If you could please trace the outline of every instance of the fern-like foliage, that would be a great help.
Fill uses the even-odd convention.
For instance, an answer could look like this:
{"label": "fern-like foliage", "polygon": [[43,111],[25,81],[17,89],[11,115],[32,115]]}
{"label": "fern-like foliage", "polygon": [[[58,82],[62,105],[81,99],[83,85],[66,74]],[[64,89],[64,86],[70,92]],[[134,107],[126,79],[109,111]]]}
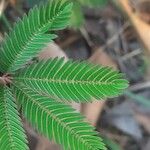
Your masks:
{"label": "fern-like foliage", "polygon": [[13,96],[8,87],[4,87],[0,86],[0,150],[27,150],[28,148],[26,144],[27,143],[26,136],[25,137],[23,126],[20,120],[21,120],[18,114],[17,107],[15,103],[15,100]]}
{"label": "fern-like foliage", "polygon": [[14,28],[10,33],[11,34],[7,35],[2,45],[0,52],[1,59],[0,60],[0,71],[5,72],[7,71],[10,72],[18,69],[24,64],[28,61],[34,56],[36,56],[39,52],[45,45],[47,43],[56,38],[56,35],[49,33],[45,33],[49,30],[52,31],[62,29],[68,25],[68,22],[72,5],[65,0],[62,1],[58,0],[51,0],[51,1],[46,4],[47,5],[42,5],[38,8],[39,7],[35,7],[30,11],[28,15],[24,15],[23,19],[18,21]]}
{"label": "fern-like foliage", "polygon": [[15,82],[21,82],[27,86],[32,88],[38,91],[41,91],[60,99],[65,100],[69,100],[67,101],[73,100],[77,102],[87,102],[92,100],[92,96],[93,97],[97,99],[100,99],[108,97],[113,97],[119,95],[122,91],[122,90],[128,86],[128,82],[126,80],[120,79],[122,78],[122,74],[120,74],[116,71],[112,71],[112,69],[111,68],[99,66],[99,65],[95,66],[89,63],[85,62],[73,62],[70,60],[64,63],[64,59],[54,58],[56,59],[51,59],[46,61],[42,61],[36,64],[33,64],[23,70],[20,71],[14,78]]}
{"label": "fern-like foliage", "polygon": [[63,145],[64,149],[69,150],[106,150],[105,146],[102,141],[102,139],[98,137],[92,126],[85,122],[83,117],[72,109],[71,106],[64,104],[64,102],[69,102],[73,101],[78,102],[91,102],[93,98],[99,99],[116,96],[122,93],[122,90],[128,86],[128,82],[126,80],[122,79],[123,75],[109,68],[91,64],[87,62],[74,62],[70,60],[65,62],[63,58],[56,58],[45,61],[35,62],[29,65],[29,60],[36,56],[44,45],[56,37],[57,36],[46,31],[52,31],[62,29],[68,24],[69,17],[71,13],[71,4],[66,0],[52,0],[44,5],[40,5],[40,7],[35,7],[29,12],[28,16],[24,15],[23,19],[18,21],[14,28],[3,42],[0,52],[0,78],[0,103],[0,150],[28,150],[27,142],[17,108],[21,108],[23,113],[27,119],[38,131],[46,136],[50,139],[54,139],[58,143]]}
{"label": "fern-like foliage", "polygon": [[48,97],[41,93],[36,92],[29,88],[24,86],[18,85],[14,87],[14,92],[16,96],[18,102],[22,105],[23,109],[22,108],[23,113],[30,122],[32,123],[33,127],[37,128],[38,130],[50,139],[54,139],[59,144],[63,145],[64,149],[69,150],[106,150],[105,146],[102,142],[101,138],[97,136],[97,132],[94,132],[94,127],[83,121],[84,118],[82,116],[69,106],[62,103],[57,102],[57,101],[49,96],[50,97]]}

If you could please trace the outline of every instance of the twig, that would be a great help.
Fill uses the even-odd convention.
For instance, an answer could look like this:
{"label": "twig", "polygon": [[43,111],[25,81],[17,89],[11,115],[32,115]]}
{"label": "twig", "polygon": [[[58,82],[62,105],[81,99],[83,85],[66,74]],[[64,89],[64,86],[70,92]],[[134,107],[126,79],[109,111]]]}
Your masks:
{"label": "twig", "polygon": [[0,16],[1,16],[5,8],[5,0],[1,0],[0,5]]}
{"label": "twig", "polygon": [[80,36],[78,35],[72,35],[74,36],[70,36],[68,39],[58,45],[62,48],[66,48],[69,44],[70,45],[79,39],[80,39]]}
{"label": "twig", "polygon": [[[148,24],[144,21],[138,16],[137,15],[137,14],[133,12],[132,7],[130,5],[130,1],[128,0],[117,0],[117,1],[120,5],[124,11],[128,16],[131,22],[140,38],[142,42],[145,47],[145,53],[149,55],[150,53],[150,41],[149,43],[150,35],[150,28],[149,24]],[[144,19],[144,16],[143,17]]]}
{"label": "twig", "polygon": [[0,19],[2,19],[8,29],[11,29],[11,25],[6,17],[4,13],[5,8],[7,7],[8,1],[2,0],[0,3]]}
{"label": "twig", "polygon": [[107,40],[105,44],[102,46],[101,47],[102,50],[106,49],[109,45],[113,43],[118,37],[130,24],[129,22],[126,22],[118,31],[114,36]]}
{"label": "twig", "polygon": [[84,27],[83,27],[79,29],[81,30],[80,31],[82,35],[86,41],[89,46],[89,47],[93,47],[94,44],[93,43],[90,38],[88,33]]}
{"label": "twig", "polygon": [[123,62],[124,61],[133,57],[142,53],[142,50],[141,49],[137,49],[125,55],[120,58]]}
{"label": "twig", "polygon": [[150,88],[150,81],[146,81],[148,82],[141,83],[134,85],[129,88],[130,91],[136,91],[148,88]]}

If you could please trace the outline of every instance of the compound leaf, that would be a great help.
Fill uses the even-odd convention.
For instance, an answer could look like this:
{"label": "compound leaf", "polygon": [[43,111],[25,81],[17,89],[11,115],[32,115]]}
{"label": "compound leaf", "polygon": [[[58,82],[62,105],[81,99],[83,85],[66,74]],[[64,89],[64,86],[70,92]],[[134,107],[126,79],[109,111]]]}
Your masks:
{"label": "compound leaf", "polygon": [[25,134],[21,120],[18,113],[16,104],[11,92],[10,92],[9,88],[0,86],[0,123],[0,150],[26,150],[28,149],[27,142]]}
{"label": "compound leaf", "polygon": [[104,98],[117,96],[122,93],[122,90],[128,86],[128,82],[125,80],[121,78],[124,76],[116,71],[113,71],[111,68],[99,66],[100,65],[95,65],[85,62],[73,62],[70,60],[66,62],[65,62],[63,58],[53,58],[55,59],[50,59],[46,61],[42,61],[36,64],[33,64],[27,67],[23,70],[23,69],[14,75],[14,82],[21,82],[25,84],[26,86],[31,87],[36,91],[39,91],[44,92],[50,95],[53,95],[55,98],[69,101],[72,100],[76,102],[87,102],[91,101],[93,97],[97,99],[102,99]]}
{"label": "compound leaf", "polygon": [[14,85],[13,90],[16,96],[17,100],[22,106],[22,111],[23,113],[26,117],[29,122],[32,123],[33,127],[34,127],[43,134],[50,139],[54,139],[56,143],[63,145],[63,148],[67,150],[106,150],[105,146],[103,143],[101,138],[97,136],[97,132],[94,131],[94,127],[83,121],[84,118],[82,116],[69,106],[65,104],[58,102],[50,96],[48,97],[41,93],[35,92],[31,89],[22,85]]}
{"label": "compound leaf", "polygon": [[51,41],[55,38],[56,38],[56,35],[50,33],[46,33],[49,29],[50,31],[59,30],[65,28],[68,24],[69,19],[71,12],[72,4],[67,2],[66,0],[51,0],[44,5],[38,6],[40,7],[35,7],[29,12],[28,16],[24,15],[23,19],[18,21],[9,35],[6,36],[1,48],[0,53],[1,58],[0,59],[0,67],[1,65],[0,71],[5,72],[12,72],[18,69],[33,57],[37,55],[41,49],[45,46],[45,44]]}

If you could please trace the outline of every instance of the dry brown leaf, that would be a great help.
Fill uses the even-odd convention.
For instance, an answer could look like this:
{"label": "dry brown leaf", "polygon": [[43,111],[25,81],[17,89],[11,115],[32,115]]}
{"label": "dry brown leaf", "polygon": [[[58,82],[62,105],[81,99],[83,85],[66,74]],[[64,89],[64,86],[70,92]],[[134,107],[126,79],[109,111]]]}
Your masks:
{"label": "dry brown leaf", "polygon": [[135,13],[130,5],[130,0],[118,0],[118,1],[122,7],[124,11],[128,16],[136,31],[139,36],[140,39],[148,52],[146,50],[146,53],[150,54],[150,25],[146,22],[141,19],[142,16],[143,18],[143,14],[141,17]]}
{"label": "dry brown leaf", "polygon": [[133,12],[137,14],[137,16],[138,16],[144,21],[149,24],[150,22],[150,1],[148,0],[129,0],[131,8],[132,8]]}
{"label": "dry brown leaf", "polygon": [[17,0],[9,0],[10,4],[13,6],[15,6],[17,4]]}
{"label": "dry brown leaf", "polygon": [[0,16],[1,16],[3,12],[6,7],[7,4],[5,0],[1,0],[0,3]]}

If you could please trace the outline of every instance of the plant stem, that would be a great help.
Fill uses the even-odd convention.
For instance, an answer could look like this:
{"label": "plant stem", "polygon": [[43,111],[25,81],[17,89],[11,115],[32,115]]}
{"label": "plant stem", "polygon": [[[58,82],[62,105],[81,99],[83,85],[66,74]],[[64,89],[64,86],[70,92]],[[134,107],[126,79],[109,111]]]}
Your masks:
{"label": "plant stem", "polygon": [[4,81],[3,77],[0,77],[0,85],[5,85],[5,79]]}

